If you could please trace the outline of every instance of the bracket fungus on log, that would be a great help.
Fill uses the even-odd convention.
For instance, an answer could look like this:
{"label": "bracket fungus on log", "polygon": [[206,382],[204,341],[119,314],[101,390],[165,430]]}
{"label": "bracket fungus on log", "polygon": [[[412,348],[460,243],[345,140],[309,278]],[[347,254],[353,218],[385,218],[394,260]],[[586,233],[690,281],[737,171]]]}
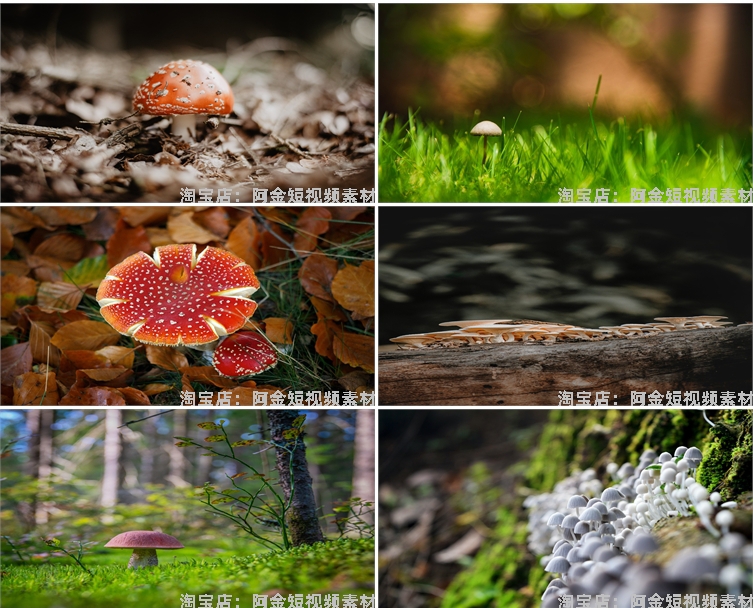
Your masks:
{"label": "bracket fungus on log", "polygon": [[213,342],[221,337],[238,331],[253,314],[258,304],[249,298],[260,286],[253,269],[237,256],[218,248],[208,247],[198,254],[195,244],[179,244],[157,247],[152,258],[143,251],[133,255],[111,269],[100,285],[96,295],[103,318],[119,332],[144,343],[161,346],[197,346]]}
{"label": "bracket fungus on log", "polygon": [[135,569],[158,566],[158,561],[156,550],[175,549],[185,548],[177,539],[170,535],[156,531],[129,531],[117,535],[109,541],[104,546],[108,548],[123,548],[134,549],[127,567]]}

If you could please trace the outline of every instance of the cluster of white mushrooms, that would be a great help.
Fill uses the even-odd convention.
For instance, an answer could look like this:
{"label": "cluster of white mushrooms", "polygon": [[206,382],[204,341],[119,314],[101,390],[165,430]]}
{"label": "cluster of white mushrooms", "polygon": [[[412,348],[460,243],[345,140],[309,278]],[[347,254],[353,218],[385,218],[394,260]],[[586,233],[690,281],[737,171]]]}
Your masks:
{"label": "cluster of white mushrooms", "polygon": [[465,345],[519,342],[531,342],[550,343],[560,341],[595,341],[609,339],[630,339],[646,337],[668,332],[715,328],[720,328],[733,323],[722,321],[728,317],[703,315],[688,317],[657,317],[653,323],[633,323],[616,326],[603,326],[597,329],[591,329],[570,325],[529,320],[477,320],[444,322],[439,325],[460,328],[451,330],[399,336],[390,340],[405,348],[456,347]]}
{"label": "cluster of white mushrooms", "polygon": [[[611,463],[606,467],[615,484],[605,489],[592,469],[577,473],[559,482],[552,493],[528,497],[524,503],[529,510],[529,547],[536,555],[546,555],[540,560],[545,570],[555,575],[542,597],[542,608],[560,606],[560,596],[608,596],[614,599],[608,604],[619,608],[632,606],[632,597],[697,592],[701,583],[725,588],[728,594],[737,596],[750,585],[753,556],[753,544],[741,534],[730,531],[737,503],[723,502],[718,492],[711,493],[694,479],[703,454],[696,447],[678,447],[673,455],[667,452],[658,455],[651,449],[643,453],[637,466]],[[650,531],[660,520],[670,517],[686,517],[694,514],[717,542],[679,550],[663,567],[645,560],[645,556],[660,550],[660,544]]]}

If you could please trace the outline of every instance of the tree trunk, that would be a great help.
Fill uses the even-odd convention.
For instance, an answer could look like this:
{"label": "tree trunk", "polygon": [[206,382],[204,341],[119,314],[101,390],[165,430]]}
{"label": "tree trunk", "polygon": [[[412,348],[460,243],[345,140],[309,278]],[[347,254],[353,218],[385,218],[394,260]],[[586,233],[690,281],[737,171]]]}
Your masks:
{"label": "tree trunk", "polygon": [[[356,417],[354,468],[352,490],[352,497],[359,497],[362,501],[374,503],[375,499],[375,415],[374,410],[364,409],[357,412]],[[373,512],[362,515],[362,519],[368,523],[374,524]]]}
{"label": "tree trunk", "polygon": [[302,434],[296,439],[286,439],[282,434],[293,428],[292,423],[300,413],[296,411],[280,410],[269,410],[269,416],[272,438],[275,443],[291,449],[296,446],[292,456],[292,467],[290,453],[284,449],[276,448],[276,465],[282,489],[286,500],[292,499],[291,507],[287,515],[287,521],[290,531],[293,546],[307,545],[323,541],[324,537],[319,523],[311,478],[308,470],[305,445]]}
{"label": "tree trunk", "polygon": [[[187,487],[191,485],[186,479],[187,462],[184,450],[172,444],[169,449],[170,456],[168,481],[175,487]],[[174,424],[173,431],[173,436],[186,436],[187,432],[187,418],[188,412],[184,409],[175,409],[173,412],[173,420]]]}
{"label": "tree trunk", "polygon": [[118,502],[118,494],[120,487],[120,458],[122,450],[121,437],[119,426],[122,422],[122,411],[115,408],[108,408],[105,412],[104,462],[100,505],[107,510],[112,510]]}
{"label": "tree trunk", "polygon": [[590,402],[595,402],[597,392],[605,392],[608,405],[631,406],[631,391],[666,395],[668,391],[684,391],[750,392],[753,386],[751,325],[717,329],[679,331],[641,339],[546,344],[520,343],[448,348],[406,350],[382,354],[379,359],[379,405],[560,405],[560,391],[591,393]]}
{"label": "tree trunk", "polygon": [[[27,428],[30,435],[29,444],[29,459],[26,465],[26,473],[35,479],[41,484],[47,482],[52,470],[53,445],[52,430],[52,424],[54,423],[55,411],[49,408],[27,410]],[[47,523],[48,515],[45,505],[37,501],[36,496],[30,504],[20,507],[20,513],[25,521],[29,532],[36,525]]]}

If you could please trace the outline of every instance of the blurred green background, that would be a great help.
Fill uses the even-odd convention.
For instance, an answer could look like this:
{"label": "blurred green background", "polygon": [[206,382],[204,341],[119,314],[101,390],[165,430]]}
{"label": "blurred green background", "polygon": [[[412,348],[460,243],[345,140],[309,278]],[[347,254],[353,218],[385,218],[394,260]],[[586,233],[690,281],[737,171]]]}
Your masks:
{"label": "blurred green background", "polygon": [[522,109],[521,127],[532,117],[577,111],[582,118],[592,100],[599,74],[603,77],[596,111],[601,115],[637,115],[650,120],[668,119],[672,115],[700,117],[725,128],[749,132],[751,124],[751,4],[404,4],[379,6],[379,111],[405,117],[409,108],[420,108],[423,119],[442,121],[457,117],[465,128],[469,116],[498,120],[506,113],[509,125]]}

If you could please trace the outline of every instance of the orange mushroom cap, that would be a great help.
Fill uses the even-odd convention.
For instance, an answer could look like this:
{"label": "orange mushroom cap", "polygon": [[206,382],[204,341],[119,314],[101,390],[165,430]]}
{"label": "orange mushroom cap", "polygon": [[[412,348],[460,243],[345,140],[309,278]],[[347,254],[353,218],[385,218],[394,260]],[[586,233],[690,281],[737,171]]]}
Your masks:
{"label": "orange mushroom cap", "polygon": [[149,76],[138,88],[133,98],[133,110],[142,113],[159,116],[182,114],[199,114],[228,115],[233,111],[234,97],[229,84],[217,69],[206,63],[189,59],[173,61],[163,66]]}
{"label": "orange mushroom cap", "polygon": [[97,291],[97,297],[103,318],[119,332],[149,344],[168,346],[206,344],[240,329],[258,306],[248,297],[259,288],[260,284],[252,268],[232,253],[213,247],[206,247],[197,257],[195,244],[179,244],[158,247],[152,257],[143,252],[132,255],[110,270]]}

